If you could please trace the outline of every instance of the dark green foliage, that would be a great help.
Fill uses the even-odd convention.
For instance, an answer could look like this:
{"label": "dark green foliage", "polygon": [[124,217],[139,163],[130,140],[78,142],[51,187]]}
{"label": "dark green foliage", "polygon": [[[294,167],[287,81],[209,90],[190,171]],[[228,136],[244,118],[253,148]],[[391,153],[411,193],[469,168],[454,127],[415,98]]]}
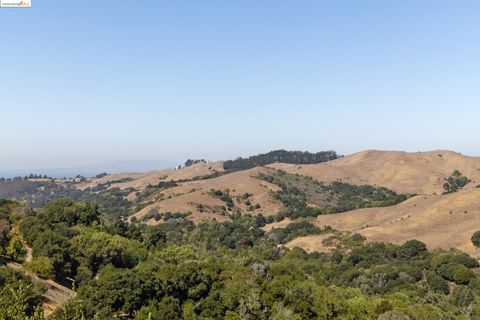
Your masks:
{"label": "dark green foliage", "polygon": [[255,219],[256,221],[256,225],[259,229],[260,228],[266,225],[267,224],[267,220],[262,214],[258,214],[260,215],[257,215]]}
{"label": "dark green foliage", "polygon": [[[348,211],[361,208],[390,206],[405,201],[408,197],[402,194],[399,195],[387,188],[364,185],[360,186],[352,185],[340,182],[334,182],[330,185],[326,185],[307,176],[296,175],[287,173],[281,169],[268,174],[261,173],[258,178],[277,185],[282,189],[273,193],[273,197],[283,203],[286,209],[278,215],[277,221],[280,221],[287,217],[294,219],[301,217],[315,217],[321,214],[328,214]],[[315,205],[315,207],[310,206],[309,204]]]}
{"label": "dark green foliage", "polygon": [[449,256],[449,262],[456,264],[460,264],[470,269],[480,267],[480,265],[477,259],[473,258],[467,254],[465,253],[459,252]]}
{"label": "dark green foliage", "polygon": [[438,274],[448,281],[454,282],[458,284],[462,284],[467,285],[471,280],[475,278],[475,273],[471,270],[464,266],[465,265],[451,263],[447,263],[438,268]]}
{"label": "dark green foliage", "polygon": [[76,200],[78,200],[84,197],[85,193],[75,188],[71,188],[47,181],[35,181],[16,179],[17,180],[4,181],[0,181],[0,198],[11,199],[16,199],[23,202],[24,201],[30,206],[36,208],[40,208],[49,202],[61,198],[70,198]]}
{"label": "dark green foliage", "polygon": [[[32,214],[31,210],[14,201],[4,200],[0,200],[0,255],[4,255],[9,254],[8,251],[12,251],[16,248],[22,252],[23,246],[18,241],[14,239],[12,241],[13,235],[12,228],[18,219],[22,219],[31,214]],[[21,252],[19,252],[19,258],[21,259]]]}
{"label": "dark green foliage", "polygon": [[158,320],[168,319],[175,320],[179,320],[183,319],[182,314],[178,300],[174,298],[168,296],[163,298],[160,302],[153,302],[147,306],[142,307],[138,313],[135,319],[141,320],[145,319]]}
{"label": "dark green foliage", "polygon": [[224,191],[212,189],[209,194],[213,197],[217,198],[225,202],[227,207],[227,208],[231,209],[234,207],[234,203],[232,198],[229,193],[229,190],[224,190]]}
{"label": "dark green foliage", "polygon": [[30,245],[32,245],[34,241],[39,234],[41,234],[47,230],[50,230],[50,228],[44,220],[41,220],[36,217],[28,217],[21,222],[19,228],[26,242]]}
{"label": "dark green foliage", "polygon": [[164,222],[169,222],[172,220],[182,221],[186,218],[191,215],[191,212],[184,213],[178,212],[173,213],[171,212],[159,213],[159,212],[155,210],[151,210],[151,211],[144,215],[141,219],[141,221],[147,221],[151,219],[154,219],[155,221],[159,221],[163,219]]}
{"label": "dark green foliage", "polygon": [[216,222],[200,224],[197,231],[193,236],[193,240],[207,244],[207,248],[216,248],[221,246],[233,249],[246,246],[248,247],[253,246],[264,233],[262,230],[257,227],[256,220],[245,216],[238,216],[231,222],[218,223]]}
{"label": "dark green foliage", "polygon": [[145,259],[147,255],[147,251],[138,241],[128,239],[118,235],[111,235],[105,232],[101,232],[90,230],[83,230],[80,234],[71,239],[70,242],[76,254],[78,260],[88,262],[88,266],[94,275],[103,265],[112,264],[118,268],[132,268],[141,261]]}
{"label": "dark green foliage", "polygon": [[205,163],[207,162],[203,159],[187,159],[189,160],[185,161],[185,167],[188,167],[198,163],[202,163],[201,162]]}
{"label": "dark green foliage", "polygon": [[469,284],[470,281],[475,278],[475,273],[471,270],[467,268],[462,265],[457,265],[457,267],[454,273],[453,272],[454,282],[457,284],[461,284],[465,285]]}
{"label": "dark green foliage", "polygon": [[443,279],[443,278],[432,272],[427,272],[426,277],[427,282],[429,286],[430,286],[432,290],[446,294],[450,293],[449,292],[449,289],[448,282]]}
{"label": "dark green foliage", "polygon": [[24,262],[24,259],[26,255],[27,251],[21,239],[18,235],[13,235],[10,239],[10,240],[6,249],[6,255],[10,257],[13,260],[18,263],[20,263]]}
{"label": "dark green foliage", "polygon": [[99,205],[99,211],[106,216],[108,220],[118,220],[121,216],[126,217],[131,214],[130,209],[133,205],[125,196],[132,192],[132,189],[121,190],[117,188],[108,188],[111,184],[102,185],[94,190],[88,188],[82,191],[74,187],[71,183],[61,184],[50,181],[34,181],[19,179],[14,180],[8,180],[0,181],[0,198],[16,199],[25,203],[33,208],[40,209],[50,202],[59,199],[70,199],[76,201],[83,201],[94,204]]}
{"label": "dark green foliage", "polygon": [[461,174],[460,171],[456,170],[451,174],[452,175],[448,178],[444,180],[446,181],[443,186],[443,187],[445,191],[444,194],[446,194],[456,192],[461,189],[470,182],[471,182],[471,180]]}
{"label": "dark green foliage", "polygon": [[103,319],[119,312],[131,315],[145,305],[151,300],[155,301],[164,295],[164,286],[152,272],[141,272],[125,269],[115,269],[107,268],[99,275],[99,279],[95,281],[89,286],[82,286],[79,291],[79,294],[85,302],[84,307],[89,318],[93,318],[94,313],[98,315]]}
{"label": "dark green foliage", "polygon": [[130,209],[133,205],[133,203],[126,199],[127,195],[132,192],[132,189],[121,190],[118,188],[110,188],[110,189],[98,192],[99,193],[91,192],[87,192],[82,196],[80,200],[96,205],[98,205],[98,209],[101,214],[105,217],[107,221],[116,221],[123,218],[127,217],[131,214]]}
{"label": "dark green foliage", "polygon": [[437,273],[441,276],[446,280],[450,281],[454,281],[455,277],[456,269],[458,266],[458,265],[447,263],[448,264],[444,264],[438,268]]}
{"label": "dark green foliage", "polygon": [[[212,221],[197,225],[173,213],[162,213],[162,223],[154,226],[101,219],[95,205],[61,200],[46,207],[43,213],[28,217],[22,216],[19,231],[33,248],[34,264],[25,265],[47,278],[53,269],[56,279],[74,278],[77,296],[56,312],[53,320],[78,319],[278,319],[465,319],[479,317],[480,281],[474,269],[478,267],[477,260],[456,250],[436,250],[429,252],[424,243],[412,239],[401,245],[366,242],[361,234],[349,235],[327,228],[321,230],[305,218],[294,221],[283,228],[265,233],[261,228],[273,217],[239,215],[234,208],[224,222]],[[302,217],[306,212],[320,209],[323,213],[365,206],[381,205],[395,202],[398,196],[387,189],[364,186],[357,187],[339,183],[326,186],[312,179],[275,171],[274,181],[285,183],[284,200],[293,202],[288,209]],[[280,245],[300,236],[323,233],[336,248],[333,252],[310,254],[298,248],[289,250]],[[212,190],[212,195],[227,203],[244,204],[252,197],[247,194],[231,198],[229,190]],[[32,302],[13,302],[26,308],[31,315],[40,301],[38,293],[31,292]],[[4,278],[0,268],[0,289],[10,283],[22,283],[22,279]],[[6,299],[13,301],[13,296],[0,293],[0,307],[9,308]],[[3,217],[9,219],[15,223],[14,215],[8,214]],[[306,203],[315,203],[320,208],[309,208]],[[288,210],[275,218],[287,217]]]}
{"label": "dark green foliage", "polygon": [[126,238],[142,241],[142,235],[147,226],[143,224],[129,223],[123,220],[119,220],[114,223],[104,226],[103,229],[107,232],[113,235],[116,234]]}
{"label": "dark green foliage", "polygon": [[34,273],[43,279],[48,279],[53,278],[54,274],[54,269],[52,264],[49,258],[47,257],[38,257],[29,262],[24,263],[24,267],[28,270]]}
{"label": "dark green foliage", "polygon": [[427,255],[427,250],[426,246],[423,242],[416,240],[409,240],[400,247],[397,251],[397,256],[401,259],[411,259],[417,257],[423,257],[426,253]]}
{"label": "dark green foliage", "polygon": [[454,289],[452,298],[453,300],[454,305],[465,308],[469,306],[473,301],[475,298],[474,294],[472,292],[469,288],[463,286],[459,286]]}
{"label": "dark green foliage", "polygon": [[480,247],[480,230],[478,231],[477,231],[472,235],[471,240],[474,246],[476,247]]}
{"label": "dark green foliage", "polygon": [[[33,283],[31,279],[19,271],[4,267],[0,267],[0,319],[11,320],[41,320],[41,305],[42,299],[41,295],[44,289],[44,288]],[[39,316],[34,319],[33,315]]]}
{"label": "dark green foliage", "polygon": [[149,188],[153,188],[155,189],[164,190],[170,188],[172,188],[178,186],[178,184],[174,181],[161,181],[156,185],[150,185],[146,186]]}
{"label": "dark green foliage", "polygon": [[107,174],[109,173],[104,172],[99,174],[98,174],[93,178],[98,179],[102,178],[109,175]]}
{"label": "dark green foliage", "polygon": [[72,276],[75,272],[78,262],[72,257],[72,250],[67,238],[51,230],[47,230],[36,235],[35,234],[35,239],[32,244],[33,253],[34,257],[48,257],[53,267],[53,272],[58,279],[66,276]]}
{"label": "dark green foliage", "polygon": [[0,255],[5,255],[7,250],[7,247],[11,239],[11,225],[8,220],[1,219],[0,222]]}
{"label": "dark green foliage", "polygon": [[233,171],[249,169],[258,166],[262,166],[277,162],[297,164],[312,164],[325,162],[337,159],[338,157],[335,151],[326,151],[315,153],[296,151],[275,150],[265,154],[262,154],[245,158],[238,158],[235,160],[231,160],[225,161],[223,165],[225,170]]}
{"label": "dark green foliage", "polygon": [[44,217],[44,221],[49,225],[53,225],[61,223],[65,223],[69,227],[79,224],[87,225],[87,226],[99,221],[100,214],[98,210],[98,206],[83,202],[78,202],[68,199],[58,199],[45,206],[42,213]]}
{"label": "dark green foliage", "polygon": [[171,223],[167,223],[161,224],[154,226],[149,227],[142,233],[143,243],[149,247],[153,247],[157,246],[162,247],[166,244],[181,244],[187,242],[186,235],[196,228],[190,220],[178,220]]}
{"label": "dark green foliage", "polygon": [[0,219],[8,223],[9,224],[13,224],[18,221],[27,217],[33,215],[33,211],[29,208],[22,204],[16,201],[6,200],[0,199]]}
{"label": "dark green foliage", "polygon": [[321,233],[321,229],[317,227],[311,223],[307,221],[303,221],[299,222],[289,223],[285,228],[278,228],[273,230],[267,235],[269,239],[277,243],[285,243],[290,241],[298,237],[303,236]]}
{"label": "dark green foliage", "polygon": [[470,269],[479,267],[479,264],[477,260],[469,256],[465,253],[460,252],[455,250],[447,252],[435,256],[430,263],[431,263],[432,268],[438,271],[440,268],[447,264],[454,265],[460,265]]}
{"label": "dark green foliage", "polygon": [[366,238],[360,234],[356,233],[352,235],[352,240],[355,241],[360,241],[362,242],[366,240]]}

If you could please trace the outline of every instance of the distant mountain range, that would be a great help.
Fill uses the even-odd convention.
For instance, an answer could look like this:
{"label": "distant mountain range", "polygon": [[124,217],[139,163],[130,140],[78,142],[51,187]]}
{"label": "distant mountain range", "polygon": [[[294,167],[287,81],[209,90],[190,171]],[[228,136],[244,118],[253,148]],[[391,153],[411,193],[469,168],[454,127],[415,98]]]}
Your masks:
{"label": "distant mountain range", "polygon": [[58,168],[20,169],[10,170],[2,170],[0,167],[0,177],[10,178],[12,177],[29,175],[30,173],[35,174],[45,175],[56,178],[68,177],[68,178],[80,175],[88,177],[96,175],[103,172],[111,173],[130,172],[146,172],[151,170],[155,170],[176,167],[175,163],[163,160],[119,160],[115,161],[102,163],[82,166],[77,166]]}

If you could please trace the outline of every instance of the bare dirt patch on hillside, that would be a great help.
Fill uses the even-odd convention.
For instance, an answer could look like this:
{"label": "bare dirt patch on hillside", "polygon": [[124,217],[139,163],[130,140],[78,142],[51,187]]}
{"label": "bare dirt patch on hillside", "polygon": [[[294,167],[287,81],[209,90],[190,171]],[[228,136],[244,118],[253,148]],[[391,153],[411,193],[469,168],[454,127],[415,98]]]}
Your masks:
{"label": "bare dirt patch on hillside", "polygon": [[290,249],[297,247],[304,249],[307,253],[318,252],[322,252],[326,253],[334,250],[334,248],[324,244],[323,241],[331,236],[331,234],[321,234],[319,235],[312,235],[299,237],[294,239],[286,244],[284,246]]}
{"label": "bare dirt patch on hillside", "polygon": [[263,231],[268,232],[278,228],[284,228],[289,225],[292,221],[290,218],[286,218],[281,221],[267,224],[261,228]]}
{"label": "bare dirt patch on hillside", "polygon": [[42,284],[46,289],[42,296],[42,306],[46,317],[50,316],[55,310],[59,308],[70,300],[76,296],[76,292],[61,284],[50,279],[46,280],[40,278],[35,274],[27,270],[21,265],[15,262],[9,261],[7,263],[7,267],[18,270],[24,273],[30,277],[35,281]]}

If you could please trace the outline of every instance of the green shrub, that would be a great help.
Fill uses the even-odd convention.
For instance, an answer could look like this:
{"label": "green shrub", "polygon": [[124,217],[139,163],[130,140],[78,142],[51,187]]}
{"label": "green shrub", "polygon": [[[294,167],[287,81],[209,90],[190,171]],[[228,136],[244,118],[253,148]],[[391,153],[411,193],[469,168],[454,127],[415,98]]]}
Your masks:
{"label": "green shrub", "polygon": [[352,240],[356,242],[362,242],[366,240],[366,236],[365,238],[363,235],[356,233],[352,235]]}
{"label": "green shrub", "polygon": [[302,221],[300,222],[295,222],[291,223],[284,228],[279,228],[272,230],[269,234],[269,238],[276,242],[281,243],[285,243],[290,241],[298,237],[303,236],[315,234],[318,234],[322,231],[318,227],[307,221]]}
{"label": "green shrub", "polygon": [[315,217],[322,214],[330,214],[370,207],[381,207],[390,206],[404,201],[409,197],[406,195],[398,194],[393,191],[383,187],[376,187],[368,185],[353,185],[336,181],[327,185],[308,176],[286,173],[285,171],[277,170],[270,174],[260,173],[257,178],[277,185],[282,189],[277,191],[272,192],[272,196],[283,204],[285,208],[280,214],[293,219],[304,217]]}
{"label": "green shrub", "polygon": [[142,307],[139,311],[135,318],[135,319],[142,320],[146,319],[157,320],[167,319],[176,320],[182,320],[182,315],[178,300],[174,298],[170,297],[165,297],[159,302],[154,302],[147,306]]}
{"label": "green shrub", "polygon": [[438,270],[438,274],[443,278],[449,281],[453,281],[457,284],[461,284],[465,285],[469,283],[473,279],[475,278],[475,273],[463,265],[459,264],[448,263],[441,266]]}
{"label": "green shrub", "polygon": [[50,225],[58,223],[66,223],[70,227],[79,224],[89,225],[98,220],[99,218],[98,206],[84,202],[78,202],[68,199],[58,199],[47,204],[42,211],[46,222]]}
{"label": "green shrub", "polygon": [[451,256],[449,260],[452,263],[464,265],[466,267],[471,269],[474,268],[478,268],[480,265],[477,259],[470,257],[468,254],[464,253],[459,253]]}
{"label": "green shrub", "polygon": [[465,308],[469,306],[473,301],[475,297],[471,290],[469,288],[462,286],[458,286],[454,289],[453,293],[452,298],[454,305]]}
{"label": "green shrub", "polygon": [[49,230],[49,226],[43,221],[39,219],[36,217],[28,217],[21,222],[19,226],[19,229],[25,241],[30,245],[33,243],[37,236],[47,230]]}
{"label": "green shrub", "polygon": [[448,282],[438,275],[432,272],[427,272],[426,277],[427,282],[431,289],[435,291],[447,294],[449,293],[449,287]]}
{"label": "green shrub", "polygon": [[31,262],[28,262],[24,263],[24,267],[38,275],[40,278],[47,279],[52,278],[54,275],[54,271],[53,266],[49,258],[47,257],[36,257],[38,258],[34,258]]}
{"label": "green shrub", "polygon": [[428,252],[426,246],[423,242],[416,240],[410,240],[406,242],[397,250],[397,255],[399,258],[406,259],[410,259],[414,257],[422,256],[426,253]]}
{"label": "green shrub", "polygon": [[476,247],[480,247],[480,230],[478,231],[477,231],[472,235],[471,240],[474,246]]}
{"label": "green shrub", "polygon": [[480,280],[477,276],[476,278],[471,280],[468,285],[468,289],[469,287],[476,295],[480,295]]}
{"label": "green shrub", "polygon": [[475,278],[475,273],[471,270],[462,265],[456,265],[458,266],[455,271],[454,274],[454,279],[455,283],[460,284],[464,284],[464,285],[468,284],[471,280]]}
{"label": "green shrub", "polygon": [[444,183],[443,187],[445,191],[444,194],[446,194],[456,192],[461,189],[470,182],[471,182],[471,180],[461,174],[459,170],[455,170],[448,179],[445,179],[446,182]]}
{"label": "green shrub", "polygon": [[455,273],[459,265],[457,265],[450,263],[449,263],[441,265],[438,269],[437,272],[440,276],[446,280],[450,281],[454,281],[455,277]]}
{"label": "green shrub", "polygon": [[20,237],[18,235],[14,235],[10,240],[6,250],[7,255],[11,257],[14,261],[19,262],[23,262],[24,258],[26,254],[26,250],[22,242]]}

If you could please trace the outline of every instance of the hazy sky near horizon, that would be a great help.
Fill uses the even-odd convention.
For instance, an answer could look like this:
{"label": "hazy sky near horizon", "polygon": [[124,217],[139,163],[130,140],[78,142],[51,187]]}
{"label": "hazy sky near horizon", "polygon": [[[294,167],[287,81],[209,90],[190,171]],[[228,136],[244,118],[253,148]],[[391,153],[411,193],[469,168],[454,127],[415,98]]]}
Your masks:
{"label": "hazy sky near horizon", "polygon": [[449,149],[472,155],[480,155],[480,1],[283,1],[279,0],[209,1],[67,1],[33,0],[31,9],[0,9],[0,133],[0,169],[65,167],[97,163],[121,159],[163,159],[178,163],[187,158],[225,159],[265,152],[278,148],[315,151],[330,149],[346,154],[366,149],[417,150]]}

